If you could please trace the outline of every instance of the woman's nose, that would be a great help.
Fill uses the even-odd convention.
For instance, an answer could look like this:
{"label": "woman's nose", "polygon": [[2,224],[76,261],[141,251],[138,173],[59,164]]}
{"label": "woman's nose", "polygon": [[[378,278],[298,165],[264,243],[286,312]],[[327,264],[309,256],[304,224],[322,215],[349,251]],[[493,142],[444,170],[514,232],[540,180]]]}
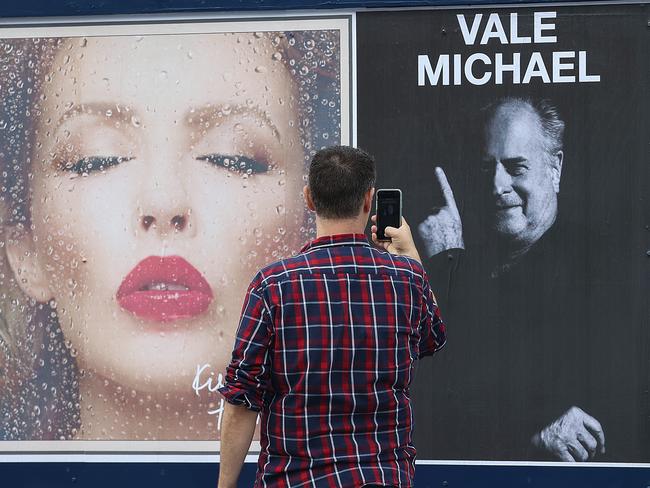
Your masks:
{"label": "woman's nose", "polygon": [[185,211],[179,211],[173,215],[169,214],[165,215],[164,212],[156,212],[160,215],[153,215],[153,212],[141,216],[140,223],[143,230],[148,231],[151,229],[156,229],[162,232],[181,232],[187,229],[190,224],[190,213],[189,209]]}
{"label": "woman's nose", "polygon": [[194,212],[194,197],[189,189],[192,183],[188,181],[188,175],[180,172],[179,165],[164,162],[156,167],[151,166],[146,177],[140,180],[136,205],[137,229],[146,234],[164,236],[173,234],[192,235],[196,234],[196,216]]}

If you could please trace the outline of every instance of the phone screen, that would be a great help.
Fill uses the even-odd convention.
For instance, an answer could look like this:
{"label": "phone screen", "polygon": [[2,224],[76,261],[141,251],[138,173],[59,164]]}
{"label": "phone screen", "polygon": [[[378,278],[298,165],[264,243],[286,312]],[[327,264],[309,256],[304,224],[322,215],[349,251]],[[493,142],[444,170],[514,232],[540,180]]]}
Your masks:
{"label": "phone screen", "polygon": [[401,199],[402,195],[400,190],[396,189],[381,189],[377,191],[376,207],[377,223],[377,240],[390,240],[385,235],[385,228],[388,226],[398,228],[401,224]]}

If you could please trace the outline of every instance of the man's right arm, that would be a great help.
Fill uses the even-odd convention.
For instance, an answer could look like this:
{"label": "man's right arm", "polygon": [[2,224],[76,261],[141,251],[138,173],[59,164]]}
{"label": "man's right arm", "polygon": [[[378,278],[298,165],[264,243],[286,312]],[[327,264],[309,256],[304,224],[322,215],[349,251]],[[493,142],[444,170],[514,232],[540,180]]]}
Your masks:
{"label": "man's right arm", "polygon": [[432,355],[443,347],[446,342],[446,326],[442,320],[438,306],[434,295],[430,287],[426,274],[423,269],[423,289],[421,312],[421,318],[419,326],[420,334],[420,346],[419,357],[421,358],[425,356]]}
{"label": "man's right arm", "polygon": [[391,227],[386,227],[385,235],[391,239],[387,241],[379,241],[377,238],[376,214],[371,217],[372,224],[371,231],[372,239],[375,244],[392,254],[410,257],[423,264],[414,242],[410,228],[404,217],[402,217],[402,222],[399,228]]}
{"label": "man's right arm", "polygon": [[[430,286],[425,270],[420,267],[423,281],[419,329],[421,337],[419,357],[433,354],[446,344],[446,327],[441,318],[436,299]],[[373,223],[371,229],[373,242],[392,254],[410,257],[422,265],[421,259],[414,242],[408,223],[402,217],[402,224],[399,228],[387,227],[385,233],[391,241],[378,241],[376,234],[376,216],[374,215],[370,218]]]}

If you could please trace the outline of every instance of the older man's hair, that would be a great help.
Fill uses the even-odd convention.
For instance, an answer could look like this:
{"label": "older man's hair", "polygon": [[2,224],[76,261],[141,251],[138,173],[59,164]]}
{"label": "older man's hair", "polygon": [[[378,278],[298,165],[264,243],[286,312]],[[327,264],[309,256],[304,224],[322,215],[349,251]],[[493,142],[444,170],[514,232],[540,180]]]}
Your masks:
{"label": "older man's hair", "polygon": [[549,156],[553,156],[563,149],[563,140],[565,125],[564,121],[560,117],[557,107],[551,103],[548,99],[535,99],[527,97],[504,97],[494,102],[483,108],[483,118],[484,124],[492,119],[499,107],[508,104],[529,106],[535,112],[539,119],[543,134],[543,143],[545,151]]}

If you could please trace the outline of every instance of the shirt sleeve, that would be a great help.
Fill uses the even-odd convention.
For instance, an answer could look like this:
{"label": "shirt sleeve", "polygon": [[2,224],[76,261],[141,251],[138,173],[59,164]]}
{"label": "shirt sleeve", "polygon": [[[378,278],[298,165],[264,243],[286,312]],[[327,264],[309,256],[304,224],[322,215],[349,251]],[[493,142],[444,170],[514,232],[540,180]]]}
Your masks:
{"label": "shirt sleeve", "polygon": [[242,405],[252,411],[261,411],[264,404],[264,398],[270,383],[270,347],[273,337],[273,330],[271,316],[261,291],[254,280],[249,287],[244,303],[231,360],[226,372],[224,386],[218,389],[228,402],[237,405]]}
{"label": "shirt sleeve", "polygon": [[446,342],[446,326],[442,320],[438,306],[428,280],[426,273],[423,272],[423,290],[422,301],[421,318],[419,326],[420,334],[420,345],[419,358],[432,355],[443,347]]}

